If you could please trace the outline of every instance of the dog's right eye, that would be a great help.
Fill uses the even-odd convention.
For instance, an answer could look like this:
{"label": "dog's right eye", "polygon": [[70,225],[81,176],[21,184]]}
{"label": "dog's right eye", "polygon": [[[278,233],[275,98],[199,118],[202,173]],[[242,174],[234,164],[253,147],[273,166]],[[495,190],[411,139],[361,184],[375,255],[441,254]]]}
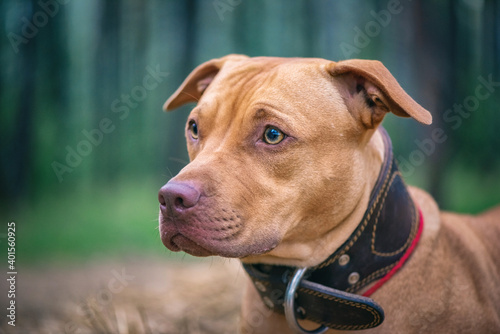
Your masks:
{"label": "dog's right eye", "polygon": [[189,123],[188,130],[192,138],[196,140],[197,138],[198,140],[199,135],[198,131],[198,127],[195,121],[192,121]]}

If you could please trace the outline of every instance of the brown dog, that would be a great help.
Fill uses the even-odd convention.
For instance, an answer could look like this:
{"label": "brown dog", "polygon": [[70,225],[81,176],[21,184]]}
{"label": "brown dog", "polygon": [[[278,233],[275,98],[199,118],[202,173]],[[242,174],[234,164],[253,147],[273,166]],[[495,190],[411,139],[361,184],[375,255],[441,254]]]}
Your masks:
{"label": "brown dog", "polygon": [[[405,93],[394,78],[379,61],[351,60],[336,62],[319,59],[249,57],[238,55],[230,55],[206,62],[195,69],[163,106],[167,111],[189,102],[198,102],[187,119],[186,134],[190,163],[160,190],[160,232],[163,243],[172,251],[184,251],[197,256],[216,255],[241,259],[253,282],[248,284],[242,312],[242,332],[247,333],[302,333],[300,326],[311,329],[323,324],[323,330],[372,328],[378,333],[500,333],[500,208],[475,217],[440,212],[434,200],[422,190],[405,187],[393,162],[390,142],[379,126],[387,111],[430,125],[432,116]],[[304,318],[297,327],[295,318]]]}

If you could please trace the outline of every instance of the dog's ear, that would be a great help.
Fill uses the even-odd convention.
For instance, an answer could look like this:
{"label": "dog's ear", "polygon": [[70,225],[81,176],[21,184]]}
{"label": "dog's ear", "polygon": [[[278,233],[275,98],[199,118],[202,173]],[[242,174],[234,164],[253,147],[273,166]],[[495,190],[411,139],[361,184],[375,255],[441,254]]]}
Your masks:
{"label": "dog's ear", "polygon": [[239,60],[248,58],[247,56],[239,55],[229,55],[224,57],[216,59],[213,59],[202,64],[195,68],[184,81],[178,89],[168,99],[163,106],[163,110],[168,111],[190,102],[197,102],[223,66],[228,60]]}
{"label": "dog's ear", "polygon": [[380,123],[387,112],[391,112],[398,116],[407,117],[412,117],[418,121],[425,124],[432,124],[432,115],[412,99],[401,87],[385,66],[381,62],[372,60],[351,59],[330,64],[328,69],[329,73],[340,80],[346,89],[344,92],[347,106],[361,121],[366,128],[374,128]]}

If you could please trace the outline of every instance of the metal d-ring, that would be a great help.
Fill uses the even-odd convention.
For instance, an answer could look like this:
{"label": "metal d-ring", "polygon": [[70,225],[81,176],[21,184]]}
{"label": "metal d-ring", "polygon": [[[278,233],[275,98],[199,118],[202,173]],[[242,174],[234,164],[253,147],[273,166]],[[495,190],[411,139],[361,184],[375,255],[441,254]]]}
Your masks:
{"label": "metal d-ring", "polygon": [[292,278],[289,283],[287,287],[285,295],[284,310],[286,319],[290,328],[297,334],[320,334],[326,332],[329,328],[326,326],[322,325],[316,329],[311,331],[305,330],[298,322],[295,315],[295,309],[294,304],[296,291],[299,285],[301,280],[306,272],[308,268],[299,268],[295,270]]}

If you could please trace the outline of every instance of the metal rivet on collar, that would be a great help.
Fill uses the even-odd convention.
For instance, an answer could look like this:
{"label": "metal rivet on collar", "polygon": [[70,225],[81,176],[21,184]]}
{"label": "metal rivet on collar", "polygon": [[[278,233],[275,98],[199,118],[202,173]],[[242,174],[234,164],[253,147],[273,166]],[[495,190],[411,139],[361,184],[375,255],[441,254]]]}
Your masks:
{"label": "metal rivet on collar", "polygon": [[266,287],[265,286],[262,282],[258,281],[254,281],[256,282],[254,283],[257,289],[261,291],[261,292],[265,292],[266,291]]}
{"label": "metal rivet on collar", "polygon": [[265,296],[262,298],[264,303],[270,308],[274,308],[274,304],[270,298],[266,296]]}
{"label": "metal rivet on collar", "polygon": [[359,273],[355,272],[351,273],[348,277],[348,281],[350,285],[351,283],[351,285],[355,284],[359,281],[360,277]]}
{"label": "metal rivet on collar", "polygon": [[348,264],[350,260],[350,258],[348,254],[344,254],[340,256],[338,261],[340,266],[344,266]]}

